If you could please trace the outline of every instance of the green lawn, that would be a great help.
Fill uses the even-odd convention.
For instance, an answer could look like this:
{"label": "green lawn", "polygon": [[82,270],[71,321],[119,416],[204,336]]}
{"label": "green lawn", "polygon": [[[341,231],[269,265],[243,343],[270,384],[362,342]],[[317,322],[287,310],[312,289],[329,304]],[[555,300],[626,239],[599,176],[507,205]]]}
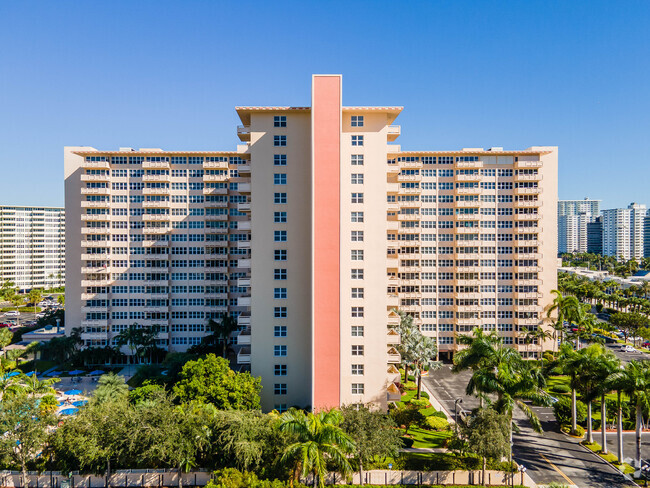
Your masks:
{"label": "green lawn", "polygon": [[417,448],[441,448],[445,447],[445,442],[452,434],[452,430],[442,431],[438,431],[428,430],[417,427],[411,427],[409,430],[409,434],[415,443],[410,447]]}
{"label": "green lawn", "polygon": [[43,372],[57,365],[52,361],[38,360],[34,361],[33,359],[29,361],[25,362],[18,365],[16,368],[26,373],[36,370],[38,372]]}

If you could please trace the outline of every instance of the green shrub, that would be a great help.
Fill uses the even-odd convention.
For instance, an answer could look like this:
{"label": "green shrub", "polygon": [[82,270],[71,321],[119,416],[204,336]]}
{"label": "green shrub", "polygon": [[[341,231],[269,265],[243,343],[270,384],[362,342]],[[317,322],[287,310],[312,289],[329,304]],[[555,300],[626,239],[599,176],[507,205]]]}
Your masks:
{"label": "green shrub", "polygon": [[582,426],[578,425],[577,425],[575,430],[573,432],[571,429],[570,425],[562,425],[561,428],[562,431],[573,436],[582,437],[585,435],[585,430]]}
{"label": "green shrub", "polygon": [[408,381],[404,386],[405,389],[408,390],[415,390],[416,388],[416,384],[412,381]]}
{"label": "green shrub", "polygon": [[[567,397],[561,397],[553,406],[554,413],[557,421],[562,425],[566,425],[571,424],[572,417],[571,414],[571,398]],[[587,407],[582,401],[576,401],[576,418],[577,422],[582,422],[585,420],[587,413]]]}
{"label": "green shrub", "polygon": [[597,303],[596,305],[596,309],[598,313],[601,313],[603,309],[603,304],[601,303]]}
{"label": "green shrub", "polygon": [[568,385],[560,383],[558,383],[551,388],[551,392],[561,394],[570,393],[571,389]]}
{"label": "green shrub", "polygon": [[415,382],[415,376],[413,375],[409,375],[408,377],[408,381],[413,382]]}
{"label": "green shrub", "polygon": [[206,488],[287,488],[291,486],[298,488],[304,488],[305,485],[289,481],[273,480],[260,480],[255,473],[242,472],[234,468],[225,468],[214,473],[214,478],[210,480]]}
{"label": "green shrub", "polygon": [[449,422],[445,419],[440,418],[434,415],[427,417],[427,423],[429,428],[435,431],[442,431],[449,430]]}
{"label": "green shrub", "polygon": [[430,397],[428,393],[424,391],[421,391],[421,397],[427,399],[431,398]]}
{"label": "green shrub", "polygon": [[429,400],[427,399],[420,399],[412,398],[408,403],[415,406],[419,408],[426,408],[429,404]]}
{"label": "green shrub", "polygon": [[432,416],[433,416],[447,420],[447,417],[445,413],[441,411],[437,411],[432,414]]}

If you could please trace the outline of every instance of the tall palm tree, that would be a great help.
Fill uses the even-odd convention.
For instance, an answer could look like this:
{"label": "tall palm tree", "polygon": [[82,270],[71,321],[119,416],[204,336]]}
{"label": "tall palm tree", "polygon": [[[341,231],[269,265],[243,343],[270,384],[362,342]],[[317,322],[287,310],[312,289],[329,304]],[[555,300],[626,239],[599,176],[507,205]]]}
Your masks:
{"label": "tall palm tree", "polygon": [[51,378],[40,380],[37,377],[35,373],[30,376],[22,374],[19,377],[19,381],[23,387],[23,391],[29,395],[52,394],[54,393],[53,385],[61,381],[60,378]]}
{"label": "tall palm tree", "polygon": [[[643,410],[650,407],[650,363],[646,362],[632,361],[625,366],[625,368],[616,372],[611,375],[609,380],[616,388],[620,395],[620,392],[626,393],[635,404],[636,412],[636,467],[641,467],[641,448],[643,417]],[[621,457],[618,462],[623,462]]]}
{"label": "tall palm tree", "polygon": [[576,410],[577,404],[577,399],[576,392],[579,382],[578,377],[579,373],[578,368],[582,359],[579,353],[573,349],[572,345],[568,343],[565,343],[560,346],[559,358],[559,363],[562,373],[569,376],[569,385],[571,389],[571,415],[572,419],[571,426],[571,433],[575,432],[577,428],[577,414]]}
{"label": "tall palm tree", "polygon": [[136,352],[142,343],[143,333],[142,327],[137,322],[129,325],[116,336],[115,343],[120,347],[127,346],[131,352],[131,358],[135,364],[136,358]]}
{"label": "tall palm tree", "polygon": [[9,330],[8,326],[0,329],[0,348],[2,351],[6,360],[6,346],[10,345],[13,337],[13,333]]}
{"label": "tall palm tree", "polygon": [[608,371],[607,368],[603,368],[603,363],[608,360],[607,355],[614,356],[611,352],[607,351],[601,344],[593,344],[588,347],[581,350],[576,354],[575,361],[572,361],[572,365],[577,371],[575,384],[577,389],[581,394],[587,404],[587,442],[593,443],[592,416],[592,402],[600,393],[600,386],[607,376]]}
{"label": "tall palm tree", "polygon": [[314,487],[324,488],[328,461],[332,462],[343,475],[352,472],[347,456],[354,450],[354,442],[339,426],[343,419],[341,413],[336,410],[324,411],[314,414],[295,409],[291,409],[280,416],[279,430],[295,436],[296,441],[286,447],[281,458],[282,462],[292,463],[294,468],[294,475],[299,475],[305,477],[312,473]]}
{"label": "tall palm tree", "polygon": [[419,340],[413,349],[414,367],[414,372],[417,378],[417,399],[421,399],[422,378],[423,370],[427,368],[430,371],[441,368],[441,364],[435,360],[438,350],[435,342],[431,338],[420,335]]}
{"label": "tall palm tree", "polygon": [[211,343],[216,345],[218,342],[222,342],[222,357],[227,358],[227,351],[228,343],[231,333],[236,331],[238,328],[237,319],[234,317],[227,314],[222,317],[220,323],[212,319],[208,319],[207,330],[211,333],[205,337],[205,343]]}
{"label": "tall palm tree", "polygon": [[[571,321],[580,305],[578,299],[574,296],[565,296],[558,290],[553,290],[550,292],[556,295],[551,305],[547,311],[547,319],[551,320],[552,326],[559,335],[560,343],[562,343],[564,338],[563,329],[564,331],[564,321]],[[553,318],[554,312],[556,315],[555,321]]]}
{"label": "tall palm tree", "polygon": [[601,401],[601,447],[604,454],[608,453],[606,438],[606,423],[607,419],[606,400],[606,396],[611,390],[607,380],[614,373],[620,369],[620,361],[611,351],[604,349],[604,353],[599,357],[599,361],[595,364],[591,374],[594,378],[595,386],[585,397],[586,401],[590,402],[599,396]]}

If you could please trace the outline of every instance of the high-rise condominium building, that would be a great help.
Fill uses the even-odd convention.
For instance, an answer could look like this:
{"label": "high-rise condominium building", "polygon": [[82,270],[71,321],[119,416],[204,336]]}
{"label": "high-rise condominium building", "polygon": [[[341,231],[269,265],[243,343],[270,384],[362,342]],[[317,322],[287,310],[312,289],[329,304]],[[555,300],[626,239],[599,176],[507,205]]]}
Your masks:
{"label": "high-rise condominium building", "polygon": [[65,213],[63,208],[42,207],[0,206],[0,282],[11,281],[23,292],[35,288],[46,288],[63,286],[65,281]]}
{"label": "high-rise condominium building", "polygon": [[237,107],[242,124],[237,131],[244,144],[234,152],[172,152],[152,149],[108,151],[77,147],[66,148],[66,205],[68,209],[68,272],[66,328],[81,326],[86,345],[108,344],[127,324],[164,325],[158,340],[171,350],[182,350],[200,341],[207,318],[228,313],[239,317],[238,360],[262,378],[262,406],[282,410],[291,405],[325,407],[362,402],[382,405],[399,395],[393,382],[398,380],[399,336],[393,329],[399,320],[394,308],[411,314],[423,333],[436,339],[442,357],[450,357],[458,347],[457,338],[477,327],[495,331],[526,357],[536,358],[543,345],[528,342],[522,335],[541,326],[544,309],[556,284],[557,147],[537,147],[511,152],[501,148],[406,152],[393,143],[401,128],[392,124],[402,108],[341,106],[341,76],[314,75],[311,107]]}
{"label": "high-rise condominium building", "polygon": [[586,198],[583,200],[560,200],[558,203],[558,253],[583,253],[588,251],[588,225],[594,222],[596,218],[600,215],[600,200],[591,200]]}
{"label": "high-rise condominium building", "polygon": [[643,204],[631,203],[627,208],[611,209],[603,210],[602,227],[603,236],[602,241],[603,255],[610,256],[615,256],[621,259],[628,260],[632,258],[640,259],[644,257],[645,234],[645,218],[647,214],[647,207]]}
{"label": "high-rise condominium building", "polygon": [[603,251],[602,242],[602,221],[603,217],[599,215],[593,222],[587,223],[587,252],[602,255]]}

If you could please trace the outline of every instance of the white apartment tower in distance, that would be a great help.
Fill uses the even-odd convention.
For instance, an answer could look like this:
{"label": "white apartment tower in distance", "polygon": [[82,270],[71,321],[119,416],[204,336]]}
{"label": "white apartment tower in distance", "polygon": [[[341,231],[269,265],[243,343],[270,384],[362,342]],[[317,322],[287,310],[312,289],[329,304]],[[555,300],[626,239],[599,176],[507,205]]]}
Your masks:
{"label": "white apartment tower in distance", "polygon": [[238,361],[262,379],[262,408],[312,407],[318,409],[354,403],[374,403],[382,407],[397,396],[399,335],[392,329],[399,321],[394,308],[411,314],[424,334],[436,339],[442,358],[449,358],[458,347],[457,337],[479,327],[496,332],[529,359],[551,344],[526,344],[522,332],[540,327],[556,283],[557,147],[534,147],[514,151],[501,148],[405,152],[395,142],[401,127],[392,125],[402,108],[343,106],[340,75],[313,75],[311,107],[238,107],[240,145],[235,152],[179,152],[147,149],[103,151],[87,147],[67,147],[65,153],[68,222],[67,329],[82,327],[86,345],[108,344],[127,324],[163,325],[158,341],[171,350],[182,351],[201,340],[206,319],[228,313],[239,318]]}
{"label": "white apartment tower in distance", "polygon": [[558,253],[584,253],[588,251],[588,239],[587,224],[595,222],[595,220],[600,214],[600,200],[593,200],[586,198],[583,200],[560,200],[558,203]]}
{"label": "white apartment tower in distance", "polygon": [[615,256],[620,259],[629,260],[633,258],[640,259],[644,257],[645,231],[645,218],[647,214],[647,207],[643,204],[632,203],[626,208],[609,209],[603,210],[602,223],[602,243],[603,255],[608,256]]}
{"label": "white apartment tower in distance", "polygon": [[63,208],[49,207],[0,206],[0,283],[10,280],[22,291],[27,291],[33,288],[48,288],[64,286],[65,280],[65,213]]}

